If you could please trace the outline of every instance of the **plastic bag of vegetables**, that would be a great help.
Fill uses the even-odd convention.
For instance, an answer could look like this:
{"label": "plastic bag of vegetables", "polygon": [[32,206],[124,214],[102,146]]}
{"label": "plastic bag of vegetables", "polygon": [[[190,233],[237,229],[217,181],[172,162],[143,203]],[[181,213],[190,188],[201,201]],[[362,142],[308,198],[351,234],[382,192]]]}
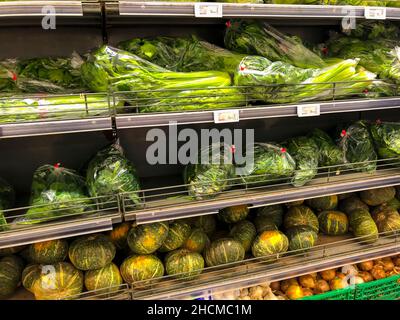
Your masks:
{"label": "plastic bag of vegetables", "polygon": [[184,169],[183,176],[185,184],[187,184],[189,195],[197,199],[201,199],[215,196],[219,193],[229,189],[234,184],[235,172],[235,168],[232,157],[232,147],[223,143],[215,143],[207,147],[199,150],[197,157],[197,163],[189,163]]}
{"label": "plastic bag of vegetables", "polygon": [[348,167],[357,171],[371,172],[376,170],[377,162],[377,155],[375,151],[372,139],[367,124],[363,121],[358,121],[341,131],[339,142],[339,146],[343,152],[344,156],[344,162]]}
{"label": "plastic bag of vegetables", "polygon": [[225,46],[229,49],[238,52],[248,54],[256,54],[267,58],[272,61],[282,61],[301,68],[321,68],[325,66],[324,61],[316,54],[304,46],[298,37],[284,35],[270,26],[260,21],[247,21],[234,19],[228,22],[225,35]]}
{"label": "plastic bag of vegetables", "polygon": [[126,197],[130,200],[130,204],[136,204],[140,203],[140,197],[138,193],[140,186],[138,177],[135,169],[131,162],[124,156],[122,148],[117,142],[100,151],[95,155],[89,163],[87,168],[86,179],[90,195],[93,197],[100,197],[99,202],[101,208],[113,207],[117,206],[115,194],[120,193],[126,193]]}
{"label": "plastic bag of vegetables", "polygon": [[8,229],[8,227],[6,219],[5,219],[3,210],[5,210],[13,207],[15,200],[15,192],[12,186],[5,180],[1,178],[0,179],[0,231],[4,231],[4,230]]}
{"label": "plastic bag of vegetables", "polygon": [[376,123],[371,125],[370,128],[371,134],[378,154],[380,158],[386,159],[398,157],[400,156],[400,123],[393,123],[377,121]]}
{"label": "plastic bag of vegetables", "polygon": [[135,38],[130,40],[124,41],[119,44],[119,48],[123,49],[151,62],[172,71],[186,72],[195,71],[204,71],[211,70],[226,71],[232,73],[235,71],[237,66],[244,55],[232,52],[199,39],[193,35],[189,37],[166,37],[162,36],[153,38]]}
{"label": "plastic bag of vegetables", "polygon": [[[18,96],[0,99],[0,122],[10,122],[27,121],[51,119],[72,119],[108,115],[110,114],[110,109],[108,97],[102,94],[89,94],[87,95],[70,95],[45,97],[47,96],[18,97]],[[116,101],[116,108],[121,107],[121,102]]]}
{"label": "plastic bag of vegetables", "polygon": [[44,165],[40,167],[34,172],[31,190],[31,198],[30,203],[31,207],[23,217],[17,219],[16,223],[21,224],[34,224],[70,216],[75,216],[80,214],[89,213],[93,210],[91,199],[88,198],[86,185],[84,179],[74,170],[61,167],[59,163],[55,165]]}
{"label": "plastic bag of vegetables", "polygon": [[246,151],[246,159],[253,159],[253,164],[249,166],[249,164],[245,163],[247,170],[240,175],[240,179],[245,186],[250,187],[260,185],[265,185],[284,182],[290,179],[294,174],[296,167],[295,161],[285,148],[275,145],[263,143],[255,143],[253,148],[246,147],[246,150],[251,150],[251,156]]}
{"label": "plastic bag of vegetables", "polygon": [[318,148],[319,160],[319,166],[334,166],[343,164],[344,158],[343,151],[336,145],[331,137],[325,132],[321,130],[316,128],[311,133],[309,136],[314,140]]}
{"label": "plastic bag of vegetables", "polygon": [[0,91],[3,92],[13,92],[17,91],[16,81],[17,79],[16,70],[15,72],[16,64],[16,60],[6,60],[0,62]]}
{"label": "plastic bag of vegetables", "polygon": [[293,186],[302,186],[306,183],[314,178],[317,173],[319,156],[318,147],[314,140],[311,138],[303,136],[289,139],[285,144],[289,153],[294,159],[296,163],[296,170],[293,177],[292,182]]}

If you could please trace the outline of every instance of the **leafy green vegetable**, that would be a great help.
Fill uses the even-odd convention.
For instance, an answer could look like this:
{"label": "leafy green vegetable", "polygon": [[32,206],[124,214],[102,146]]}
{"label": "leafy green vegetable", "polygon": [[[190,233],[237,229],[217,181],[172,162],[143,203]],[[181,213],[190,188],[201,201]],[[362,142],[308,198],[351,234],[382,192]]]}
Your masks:
{"label": "leafy green vegetable", "polygon": [[[261,143],[256,143],[251,151],[246,153],[246,168],[245,173],[241,174],[240,178],[246,186],[265,185],[270,184],[279,183],[292,177],[296,168],[296,163],[289,153],[287,153],[285,149],[276,145]],[[250,162],[254,159],[253,163]]]}
{"label": "leafy green vegetable", "polygon": [[400,123],[377,122],[377,123],[370,126],[370,130],[378,154],[381,158],[385,159],[399,157],[400,155]]}
{"label": "leafy green vegetable", "polygon": [[197,199],[201,199],[216,196],[217,194],[230,188],[234,182],[235,172],[235,167],[232,158],[232,151],[231,147],[225,144],[217,144],[215,143],[203,149],[199,150],[197,157],[197,163],[191,163],[185,166],[183,174],[184,181],[188,189],[189,195]]}
{"label": "leafy green vegetable", "polygon": [[339,140],[339,146],[343,152],[345,157],[345,163],[349,165],[347,166],[357,171],[371,172],[376,170],[376,165],[377,155],[375,151],[372,139],[367,124],[363,121],[359,121],[351,125],[341,132],[341,137]]}
{"label": "leafy green vegetable", "polygon": [[342,150],[335,144],[333,140],[328,134],[321,130],[316,128],[311,132],[310,136],[315,142],[318,148],[319,162],[319,166],[334,166],[338,165],[343,164],[344,159],[344,155]]}
{"label": "leafy green vegetable", "polygon": [[8,182],[1,178],[0,179],[0,231],[3,231],[8,229],[9,228],[7,224],[7,222],[4,216],[3,210],[9,209],[9,208],[13,207],[15,200],[15,192],[13,188]]}
{"label": "leafy green vegetable", "polygon": [[[28,121],[42,119],[71,119],[106,115],[110,114],[110,108],[108,99],[106,95],[98,94],[86,95],[76,95],[54,96],[32,96],[31,98],[23,97],[19,98],[18,96],[6,98],[0,100],[0,123],[7,122]],[[120,107],[121,103],[117,101],[116,106]]]}
{"label": "leafy green vegetable", "polygon": [[122,148],[117,144],[113,144],[98,152],[90,162],[88,166],[86,177],[89,192],[92,197],[100,197],[100,208],[116,206],[115,199],[116,201],[115,194],[120,193],[127,193],[127,195],[132,202],[132,204],[136,204],[140,203],[140,197],[138,193],[140,186],[138,177],[135,169],[130,161],[123,155]]}
{"label": "leafy green vegetable", "polygon": [[303,45],[298,37],[290,37],[279,32],[270,26],[258,21],[254,21],[250,22],[242,20],[232,20],[227,27],[224,41],[227,48],[234,51],[247,54],[254,54],[262,56],[272,61],[282,61],[301,68],[321,68],[325,66],[324,61],[317,55]]}
{"label": "leafy green vegetable", "polygon": [[294,138],[290,139],[285,143],[287,147],[289,154],[293,157],[296,162],[296,170],[293,177],[292,182],[293,186],[302,186],[314,178],[317,173],[319,156],[318,146],[312,138],[302,136]]}
{"label": "leafy green vegetable", "polygon": [[123,49],[151,62],[172,71],[186,72],[195,71],[202,71],[213,70],[224,71],[233,73],[237,67],[244,55],[231,52],[207,42],[198,39],[194,36],[184,38],[182,37],[161,37],[145,39],[136,38],[119,43],[119,48]]}
{"label": "leafy green vegetable", "polygon": [[15,222],[19,224],[34,224],[65,217],[69,215],[74,215],[83,214],[87,211],[93,209],[91,200],[87,196],[87,191],[84,179],[74,170],[61,167],[58,164],[54,166],[50,165],[44,165],[38,168],[34,173],[31,190],[31,207],[22,218]]}
{"label": "leafy green vegetable", "polygon": [[16,81],[17,77],[15,71],[14,71],[16,67],[16,61],[12,60],[7,60],[5,61],[1,61],[0,64],[0,91],[3,92],[15,92],[17,89],[16,85]]}

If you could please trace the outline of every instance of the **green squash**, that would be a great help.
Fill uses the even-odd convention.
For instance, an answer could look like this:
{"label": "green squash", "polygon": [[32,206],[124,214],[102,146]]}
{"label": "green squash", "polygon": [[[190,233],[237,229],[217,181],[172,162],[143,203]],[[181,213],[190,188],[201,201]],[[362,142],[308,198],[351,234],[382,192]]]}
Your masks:
{"label": "green squash", "polygon": [[214,214],[212,215],[203,215],[195,218],[194,227],[202,229],[208,236],[212,235],[215,232],[216,228],[216,215]]}
{"label": "green squash", "polygon": [[113,230],[111,230],[108,234],[109,239],[112,241],[116,248],[116,249],[121,250],[125,249],[127,246],[127,239],[129,231],[131,227],[131,223],[125,222],[120,224],[113,226]]}
{"label": "green squash", "polygon": [[338,200],[340,201],[344,200],[353,196],[356,196],[356,193],[352,192],[350,192],[348,193],[338,194],[337,197],[338,195]]}
{"label": "green squash", "polygon": [[12,255],[20,252],[26,248],[26,246],[22,245],[24,246],[17,246],[5,248],[0,249],[0,257],[5,256]]}
{"label": "green squash", "polygon": [[339,207],[342,212],[344,212],[349,215],[353,212],[351,211],[357,210],[359,209],[368,211],[369,209],[368,205],[366,204],[362,201],[356,196],[351,196],[351,197],[344,199],[346,200],[341,201]]}
{"label": "green squash", "polygon": [[239,206],[234,206],[225,208],[219,211],[218,216],[219,220],[229,224],[244,220],[247,216],[249,212],[249,209],[247,205],[237,205]]}
{"label": "green squash", "polygon": [[88,291],[101,290],[101,292],[107,291],[108,292],[113,292],[118,290],[122,283],[122,278],[119,269],[115,264],[111,263],[104,267],[99,269],[86,271],[84,281],[85,286]]}
{"label": "green squash", "polygon": [[25,257],[31,262],[37,264],[52,264],[64,261],[68,254],[68,242],[63,239],[58,239],[36,243],[29,245],[26,250]]}
{"label": "green squash", "polygon": [[283,221],[284,209],[282,205],[278,204],[277,205],[273,205],[262,207],[257,209],[257,217],[265,217],[270,219],[278,228],[282,225]]}
{"label": "green squash", "polygon": [[210,241],[207,235],[203,230],[199,228],[196,228],[191,230],[191,232],[189,236],[184,243],[182,247],[183,248],[191,251],[200,253],[203,252],[204,248],[208,245]]}
{"label": "green squash", "polygon": [[379,211],[375,211],[372,213],[372,217],[376,224],[379,232],[382,233],[386,232],[391,233],[400,230],[400,216],[398,212],[394,209],[390,207],[386,207]]}
{"label": "green squash", "polygon": [[329,196],[325,196],[306,200],[307,205],[313,209],[319,211],[331,210],[335,210],[337,208],[338,202],[338,196],[336,195],[333,195]]}
{"label": "green squash", "polygon": [[34,294],[37,300],[59,300],[68,298],[73,299],[77,295],[81,293],[83,289],[83,276],[82,272],[74,268],[74,266],[69,263],[64,262],[60,262],[52,265],[39,265],[40,270],[37,274],[38,277],[34,280],[30,287],[31,292]]}
{"label": "green squash", "polygon": [[160,259],[154,255],[150,254],[151,255],[133,255],[129,257],[124,260],[120,267],[120,272],[122,277],[126,283],[130,284],[134,284],[135,282],[157,278],[164,276],[164,266]]}
{"label": "green squash", "polygon": [[83,236],[78,238],[71,243],[69,250],[69,256],[70,260],[75,267],[80,270],[85,270],[83,271],[98,269],[102,268],[111,263],[114,258],[116,253],[116,249],[113,243],[109,239],[109,238],[102,234],[95,234],[93,235]]}
{"label": "green squash", "polygon": [[179,278],[186,278],[195,276],[200,274],[204,268],[204,260],[201,254],[184,249],[178,249],[167,254],[165,258],[165,267],[167,275],[178,275]]}
{"label": "green squash", "polygon": [[255,238],[257,234],[256,228],[252,222],[245,220],[242,221],[238,222],[234,225],[230,231],[229,235],[234,239],[240,242],[245,250],[246,252],[250,250],[252,243]]}
{"label": "green squash", "polygon": [[348,232],[349,224],[348,218],[346,214],[342,212],[338,211],[334,211],[330,210],[330,211],[322,211],[318,217],[320,229],[324,234],[333,236],[346,234]]}
{"label": "green squash", "polygon": [[390,200],[383,205],[385,205],[397,210],[399,210],[400,208],[400,201],[396,198],[394,198]]}
{"label": "green squash", "polygon": [[299,226],[310,226],[315,232],[319,232],[319,224],[317,216],[314,213],[309,207],[302,205],[298,206],[290,207],[284,217],[284,227],[286,230],[292,227]]}
{"label": "green squash", "polygon": [[289,250],[291,251],[303,249],[308,249],[314,246],[318,239],[318,235],[311,227],[307,226],[297,226],[291,228],[286,231],[286,234],[289,240]]}
{"label": "green squash", "polygon": [[289,208],[295,206],[299,206],[303,204],[304,202],[304,200],[296,200],[298,201],[294,201],[287,203],[286,202],[286,206]]}
{"label": "green squash", "polygon": [[396,189],[393,187],[386,187],[382,188],[379,188],[375,189],[367,190],[360,192],[360,197],[362,201],[363,201],[370,206],[377,206],[384,203],[389,201],[394,198],[396,193]]}
{"label": "green squash", "polygon": [[362,237],[362,241],[368,243],[372,243],[378,239],[378,229],[376,225],[369,212],[365,210],[361,209],[353,210],[349,217],[349,225],[355,237]]}
{"label": "green squash", "polygon": [[22,276],[21,278],[23,287],[29,291],[32,292],[32,287],[34,282],[39,278],[42,271],[39,264],[31,264],[27,266],[23,269]]}
{"label": "green squash", "polygon": [[8,297],[12,295],[16,290],[21,280],[21,276],[23,269],[23,264],[22,259],[16,256],[9,255],[11,256],[6,256],[0,259],[0,298],[3,299]]}
{"label": "green squash", "polygon": [[167,252],[172,251],[181,247],[185,242],[190,235],[191,229],[190,225],[184,222],[179,221],[175,221],[169,225],[169,229],[168,234],[166,238],[163,243],[159,249],[160,252]]}
{"label": "green squash", "polygon": [[265,231],[258,235],[254,241],[252,247],[252,253],[254,257],[262,257],[280,253],[283,253],[287,251],[289,246],[289,241],[286,235],[281,232],[282,231],[275,230],[271,231]]}
{"label": "green squash", "polygon": [[245,255],[245,251],[241,243],[235,239],[229,238],[222,238],[212,242],[209,246],[206,247],[204,254],[205,261],[207,266],[209,267],[231,263],[243,260]]}
{"label": "green squash", "polygon": [[147,224],[141,225],[134,227],[129,231],[127,240],[129,247],[134,253],[141,254],[149,254],[153,253],[161,247],[168,235],[169,228],[168,223],[162,222],[155,222],[157,223]]}
{"label": "green squash", "polygon": [[278,228],[275,223],[270,217],[266,216],[256,216],[256,218],[254,220],[254,224],[258,233],[260,233],[264,231],[274,230],[278,230]]}

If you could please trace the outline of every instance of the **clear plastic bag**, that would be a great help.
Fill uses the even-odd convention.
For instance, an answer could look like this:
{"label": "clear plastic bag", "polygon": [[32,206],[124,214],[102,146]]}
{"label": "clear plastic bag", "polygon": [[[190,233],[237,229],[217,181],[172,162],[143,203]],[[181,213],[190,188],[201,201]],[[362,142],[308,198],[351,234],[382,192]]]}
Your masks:
{"label": "clear plastic bag", "polygon": [[310,136],[315,142],[318,148],[319,160],[319,165],[323,167],[328,166],[334,166],[343,164],[344,155],[342,150],[338,147],[330,136],[325,132],[319,129],[315,129],[311,132]]}
{"label": "clear plastic bag", "polygon": [[54,165],[44,165],[38,168],[34,174],[31,189],[31,193],[30,208],[22,218],[17,219],[17,224],[34,224],[70,216],[75,216],[93,210],[92,201],[88,197],[86,185],[84,179],[74,170],[62,167],[58,164]]}
{"label": "clear plastic bag", "polygon": [[395,158],[400,156],[400,123],[386,122],[377,121],[376,123],[371,125],[370,128],[371,134],[378,154],[380,158],[384,159]]}
{"label": "clear plastic bag", "polygon": [[0,179],[0,231],[3,231],[8,229],[8,227],[6,219],[4,215],[3,209],[4,210],[14,207],[15,197],[15,192],[13,187],[5,180],[1,178]]}
{"label": "clear plastic bag", "polygon": [[87,168],[86,179],[90,195],[93,197],[101,197],[100,201],[101,203],[100,207],[104,208],[117,206],[115,195],[119,193],[126,193],[126,195],[130,201],[130,204],[138,204],[141,202],[139,193],[140,187],[139,179],[137,175],[136,170],[131,162],[124,156],[122,148],[117,142],[99,151],[89,163]]}

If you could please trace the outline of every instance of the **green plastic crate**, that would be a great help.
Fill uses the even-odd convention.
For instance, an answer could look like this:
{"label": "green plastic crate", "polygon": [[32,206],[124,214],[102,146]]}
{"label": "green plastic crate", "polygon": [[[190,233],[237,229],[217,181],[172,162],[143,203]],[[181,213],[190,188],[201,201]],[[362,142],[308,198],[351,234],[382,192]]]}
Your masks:
{"label": "green plastic crate", "polygon": [[347,288],[331,291],[321,294],[310,296],[305,297],[298,300],[354,300],[355,294],[355,289],[352,287],[347,287]]}
{"label": "green plastic crate", "polygon": [[395,275],[397,276],[392,276],[388,278],[383,279],[365,283],[357,285],[355,292],[355,300],[395,300],[400,299],[400,275]]}

